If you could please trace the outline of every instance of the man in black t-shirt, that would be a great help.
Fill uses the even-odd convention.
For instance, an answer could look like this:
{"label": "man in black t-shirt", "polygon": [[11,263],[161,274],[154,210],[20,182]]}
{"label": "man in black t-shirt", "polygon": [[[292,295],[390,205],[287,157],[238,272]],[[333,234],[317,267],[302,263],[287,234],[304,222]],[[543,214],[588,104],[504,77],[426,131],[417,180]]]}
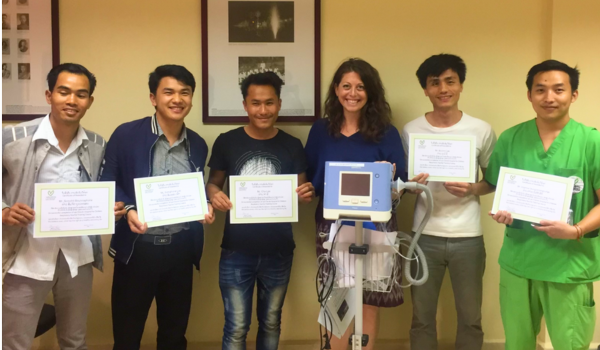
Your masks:
{"label": "man in black t-shirt", "polygon": [[[222,350],[245,349],[245,340],[251,321],[254,285],[257,284],[257,312],[259,327],[256,343],[257,350],[277,350],[280,332],[281,312],[291,271],[294,245],[291,223],[241,224],[231,224],[227,214],[219,270],[219,283],[225,308],[225,321]],[[298,174],[298,187],[296,191],[300,202],[310,203],[314,194],[314,188],[305,175],[307,165],[301,141],[274,126],[281,106],[280,96],[282,81],[273,71],[251,75],[244,79],[241,86],[244,108],[248,114],[249,124],[220,135],[215,142],[209,163],[210,173],[207,188],[210,201],[215,209],[225,212],[232,208],[232,203],[222,190],[227,177],[233,175],[261,175]]]}

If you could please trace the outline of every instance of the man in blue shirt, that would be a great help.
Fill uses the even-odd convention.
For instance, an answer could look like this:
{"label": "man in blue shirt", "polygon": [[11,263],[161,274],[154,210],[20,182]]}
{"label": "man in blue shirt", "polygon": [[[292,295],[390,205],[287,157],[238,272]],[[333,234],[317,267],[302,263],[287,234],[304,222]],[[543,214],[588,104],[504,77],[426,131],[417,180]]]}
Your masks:
{"label": "man in blue shirt", "polygon": [[[208,150],[206,143],[199,135],[185,127],[184,120],[192,106],[191,102],[195,87],[194,77],[185,67],[174,65],[156,67],[149,77],[150,99],[157,112],[152,116],[123,124],[116,129],[107,145],[101,181],[116,181],[116,196],[118,201],[123,201],[127,210],[126,219],[118,223],[115,234],[112,238],[109,253],[115,260],[112,295],[114,350],[126,350],[139,349],[146,320],[152,302],[156,297],[158,329],[157,349],[173,350],[186,349],[187,343],[185,336],[191,305],[193,266],[199,267],[204,241],[202,222],[191,222],[150,228],[139,220],[135,201],[134,178],[140,178],[203,171]],[[207,224],[215,220],[209,203],[209,213],[204,217]]]}

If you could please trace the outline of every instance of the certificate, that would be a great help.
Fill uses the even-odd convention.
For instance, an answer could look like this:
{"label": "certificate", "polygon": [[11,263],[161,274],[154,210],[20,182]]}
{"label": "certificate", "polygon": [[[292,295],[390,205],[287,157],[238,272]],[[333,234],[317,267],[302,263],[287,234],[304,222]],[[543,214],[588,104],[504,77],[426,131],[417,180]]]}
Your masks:
{"label": "certificate", "polygon": [[296,192],[297,184],[297,175],[270,175],[268,176],[230,176],[230,198],[233,205],[230,211],[230,224],[265,223],[298,222],[298,197]]}
{"label": "certificate", "polygon": [[35,183],[34,208],[35,212],[34,231],[34,238],[53,237],[64,237],[106,234],[113,234],[115,222],[114,212],[115,198],[115,182],[85,182],[81,183]]}
{"label": "certificate", "polygon": [[428,181],[448,182],[446,181],[475,183],[478,169],[476,167],[476,136],[471,136],[427,134],[409,134],[409,179],[413,178],[421,173],[429,173]]}
{"label": "certificate", "polygon": [[509,168],[501,167],[498,180],[492,210],[492,215],[501,210],[510,212],[513,218],[530,222],[538,223],[542,220],[549,220],[567,222],[571,202],[574,180],[569,178]]}
{"label": "certificate", "polygon": [[186,222],[204,220],[205,215],[208,211],[204,181],[202,172],[142,178],[134,179],[136,202],[139,220],[143,223],[147,223],[148,227],[155,227]]}

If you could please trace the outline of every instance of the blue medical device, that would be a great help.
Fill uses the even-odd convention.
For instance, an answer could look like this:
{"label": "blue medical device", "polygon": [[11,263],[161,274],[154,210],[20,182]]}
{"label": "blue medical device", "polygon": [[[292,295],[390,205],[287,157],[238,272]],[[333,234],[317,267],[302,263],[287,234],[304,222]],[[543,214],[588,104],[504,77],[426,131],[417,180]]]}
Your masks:
{"label": "blue medical device", "polygon": [[391,217],[392,202],[390,193],[392,184],[393,168],[392,164],[386,163],[352,162],[326,162],[325,171],[324,198],[324,206],[323,215],[325,219],[332,220],[345,219],[378,222],[387,222]]}
{"label": "blue medical device", "polygon": [[[433,210],[433,201],[431,191],[427,186],[413,182],[405,183],[399,179],[392,183],[393,171],[393,165],[388,163],[336,162],[326,162],[323,207],[323,218],[330,220],[338,220],[355,221],[355,243],[349,246],[349,252],[354,255],[354,289],[363,290],[363,258],[369,253],[369,244],[363,244],[363,221],[380,222],[387,222],[391,219],[392,203],[392,191],[399,193],[405,189],[425,191],[427,201],[427,213],[413,236],[397,231],[397,238],[409,242],[406,257],[398,251],[395,252],[406,259],[404,269],[407,281],[413,285],[423,285],[428,278],[428,269],[426,259],[417,242]],[[363,325],[362,309],[363,301],[361,292],[354,293],[355,301],[355,331],[350,340],[352,350],[359,350],[368,343],[368,336],[362,335]],[[411,260],[422,265],[423,276],[417,281],[411,274]],[[332,259],[331,252],[335,249],[332,242],[328,259]],[[330,291],[332,287],[333,279],[329,279]],[[335,263],[332,263],[335,270]]]}

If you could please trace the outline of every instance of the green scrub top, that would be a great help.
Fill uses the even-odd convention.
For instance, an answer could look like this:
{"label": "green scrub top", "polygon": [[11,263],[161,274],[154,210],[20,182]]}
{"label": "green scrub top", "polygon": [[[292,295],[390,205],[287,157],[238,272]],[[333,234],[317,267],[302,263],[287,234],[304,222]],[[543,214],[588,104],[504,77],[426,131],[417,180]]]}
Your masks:
{"label": "green scrub top", "polygon": [[[588,127],[571,119],[553,142],[549,149],[545,151],[534,119],[515,126],[502,133],[496,145],[487,168],[485,179],[492,185],[497,186],[500,166],[566,177],[573,177],[576,182],[571,204],[573,212],[573,223],[579,223],[599,201],[596,192],[600,187],[600,132],[594,128]],[[550,238],[546,233],[537,231],[527,222],[515,220],[513,224],[506,227],[503,245],[499,257],[499,264],[505,269],[515,275],[530,279],[561,283],[584,283],[600,280],[600,239],[596,230],[587,234],[581,241]]]}

